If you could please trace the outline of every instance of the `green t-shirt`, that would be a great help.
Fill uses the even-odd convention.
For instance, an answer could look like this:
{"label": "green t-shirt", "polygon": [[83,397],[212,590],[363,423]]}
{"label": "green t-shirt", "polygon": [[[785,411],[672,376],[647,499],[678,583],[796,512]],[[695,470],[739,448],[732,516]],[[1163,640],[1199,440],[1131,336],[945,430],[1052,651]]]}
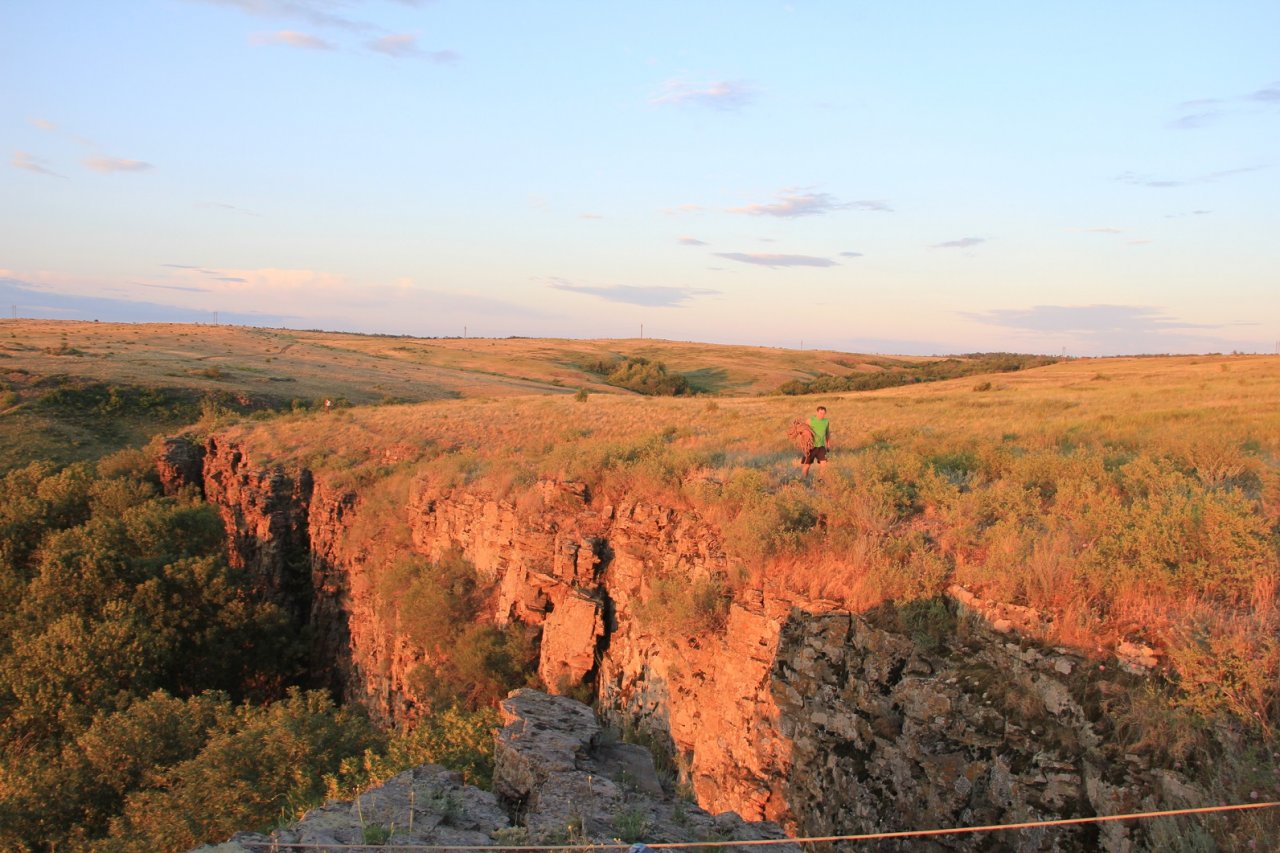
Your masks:
{"label": "green t-shirt", "polygon": [[811,417],[808,422],[814,434],[814,447],[825,447],[827,443],[827,439],[830,423],[828,418],[819,419],[816,417]]}

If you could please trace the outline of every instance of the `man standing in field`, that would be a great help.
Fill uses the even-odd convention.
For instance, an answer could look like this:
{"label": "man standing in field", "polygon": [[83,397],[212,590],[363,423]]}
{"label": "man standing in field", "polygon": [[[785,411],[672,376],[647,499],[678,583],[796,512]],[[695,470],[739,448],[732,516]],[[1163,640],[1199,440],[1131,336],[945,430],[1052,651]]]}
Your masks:
{"label": "man standing in field", "polygon": [[824,471],[826,462],[828,448],[830,447],[831,431],[826,408],[820,405],[816,410],[816,416],[809,419],[808,424],[813,436],[813,446],[806,452],[802,462],[803,476],[807,477],[811,466],[816,460],[820,472]]}

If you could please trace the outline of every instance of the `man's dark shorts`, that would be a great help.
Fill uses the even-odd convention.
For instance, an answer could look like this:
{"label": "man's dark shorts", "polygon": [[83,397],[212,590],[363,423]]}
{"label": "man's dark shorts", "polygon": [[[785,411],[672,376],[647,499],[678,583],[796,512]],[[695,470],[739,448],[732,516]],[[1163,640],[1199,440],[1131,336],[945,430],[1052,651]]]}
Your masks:
{"label": "man's dark shorts", "polygon": [[825,462],[827,457],[827,447],[822,446],[809,449],[806,453],[801,464],[810,465],[815,462]]}

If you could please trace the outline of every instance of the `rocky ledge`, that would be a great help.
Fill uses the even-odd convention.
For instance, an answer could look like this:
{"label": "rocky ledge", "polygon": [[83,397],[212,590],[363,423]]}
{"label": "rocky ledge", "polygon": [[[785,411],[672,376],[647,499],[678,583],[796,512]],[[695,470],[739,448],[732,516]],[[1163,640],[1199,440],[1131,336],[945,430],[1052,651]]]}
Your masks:
{"label": "rocky ledge", "polygon": [[[331,801],[307,813],[298,823],[266,833],[239,833],[223,844],[198,848],[203,853],[263,853],[328,845],[377,847],[410,845],[507,847],[529,845],[736,841],[785,838],[777,824],[748,822],[731,812],[713,815],[665,789],[648,749],[621,742],[598,722],[590,708],[572,699],[521,688],[500,703],[505,726],[496,734],[494,786],[492,793],[463,783],[460,774],[432,764],[408,770],[346,802]],[[799,844],[779,844],[768,849],[782,853],[800,853]]]}

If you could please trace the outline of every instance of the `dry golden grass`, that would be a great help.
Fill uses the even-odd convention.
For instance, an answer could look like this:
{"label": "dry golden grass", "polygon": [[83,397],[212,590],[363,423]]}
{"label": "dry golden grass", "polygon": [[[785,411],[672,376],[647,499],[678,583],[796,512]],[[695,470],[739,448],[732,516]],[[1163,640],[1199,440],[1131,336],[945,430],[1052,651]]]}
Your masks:
{"label": "dry golden grass", "polygon": [[[542,395],[572,396],[580,387],[598,393],[628,395],[632,392],[608,385],[587,366],[624,357],[643,357],[663,362],[698,394],[740,395],[770,392],[786,381],[880,369],[867,357],[841,353],[644,340],[432,339],[188,324],[132,324],[0,319],[0,471],[40,457],[61,463],[97,458],[125,446],[139,446],[158,430],[169,431],[196,419],[203,397],[207,408],[268,409],[309,408],[328,398],[340,405]],[[69,405],[55,412],[42,402],[51,391],[63,386],[84,391],[86,382],[137,389],[163,389],[171,405],[101,413],[93,408],[92,389],[78,398],[82,410]]]}
{"label": "dry golden grass", "polygon": [[647,340],[488,339],[420,338],[193,324],[130,324],[29,320],[0,320],[0,368],[28,370],[39,376],[68,374],[106,382],[170,385],[308,399],[344,397],[354,403],[371,403],[390,398],[413,401],[482,396],[501,397],[542,393],[566,394],[581,386],[620,394],[583,367],[598,360],[634,355],[665,362],[673,372],[687,375],[696,391],[720,394],[770,393],[786,380],[873,370],[866,357],[844,353]]}

